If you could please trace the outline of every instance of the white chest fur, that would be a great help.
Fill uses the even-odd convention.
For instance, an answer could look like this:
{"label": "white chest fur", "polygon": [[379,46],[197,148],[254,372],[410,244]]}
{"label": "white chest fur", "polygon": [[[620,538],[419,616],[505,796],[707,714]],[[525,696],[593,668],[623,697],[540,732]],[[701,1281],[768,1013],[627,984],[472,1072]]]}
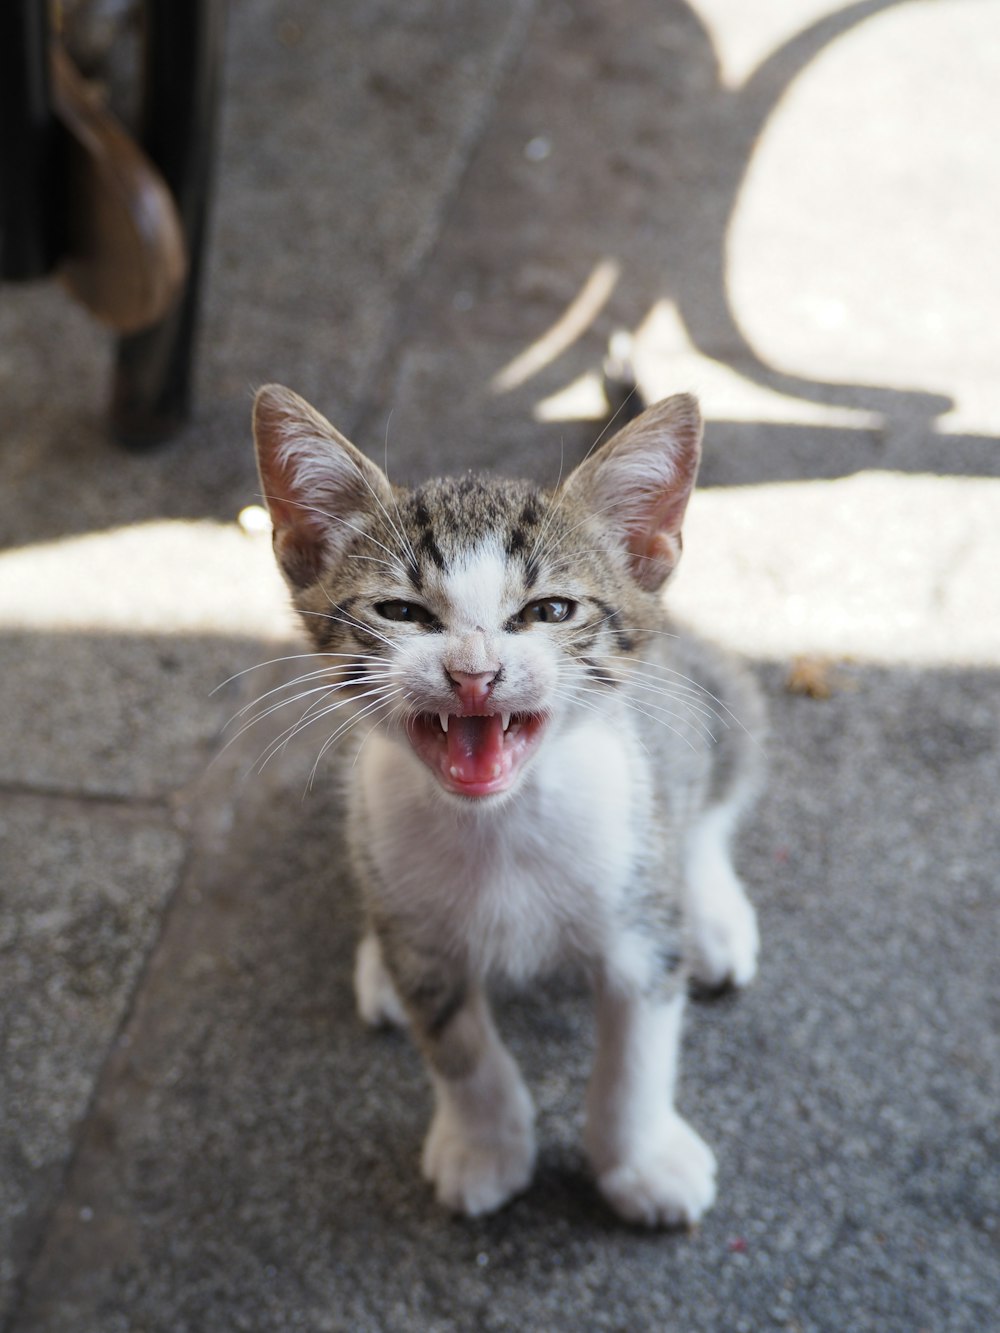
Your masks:
{"label": "white chest fur", "polygon": [[359,781],[352,796],[376,872],[374,892],[387,912],[407,925],[429,947],[466,957],[474,971],[523,979],[568,953],[588,954],[599,948],[634,865],[647,797],[641,753],[626,730],[597,717],[547,739],[519,790],[503,803],[462,805],[442,799],[432,777],[404,745],[373,735],[359,757]]}

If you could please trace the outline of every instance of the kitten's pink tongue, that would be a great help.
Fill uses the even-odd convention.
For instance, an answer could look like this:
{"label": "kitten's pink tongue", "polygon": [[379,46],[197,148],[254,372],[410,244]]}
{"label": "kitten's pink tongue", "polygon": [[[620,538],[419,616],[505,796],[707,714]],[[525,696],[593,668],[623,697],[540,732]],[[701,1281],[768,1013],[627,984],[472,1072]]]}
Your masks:
{"label": "kitten's pink tongue", "polygon": [[503,770],[504,734],[501,716],[452,716],[448,718],[447,747],[449,773],[456,781],[464,783],[486,783],[500,776]]}

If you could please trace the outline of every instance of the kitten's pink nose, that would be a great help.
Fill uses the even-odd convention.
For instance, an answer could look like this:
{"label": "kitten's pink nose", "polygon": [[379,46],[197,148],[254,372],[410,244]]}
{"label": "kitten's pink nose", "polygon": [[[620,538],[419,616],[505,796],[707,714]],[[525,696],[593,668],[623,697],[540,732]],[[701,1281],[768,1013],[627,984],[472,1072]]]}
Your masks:
{"label": "kitten's pink nose", "polygon": [[499,672],[492,670],[475,673],[469,673],[447,668],[446,672],[456,690],[463,708],[470,709],[484,705]]}

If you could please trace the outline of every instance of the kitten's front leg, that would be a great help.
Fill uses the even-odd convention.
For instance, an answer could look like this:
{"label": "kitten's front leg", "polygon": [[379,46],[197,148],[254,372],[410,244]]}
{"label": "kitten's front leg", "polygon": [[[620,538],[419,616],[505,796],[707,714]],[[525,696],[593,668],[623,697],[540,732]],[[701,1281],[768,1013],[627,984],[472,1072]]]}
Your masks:
{"label": "kitten's front leg", "polygon": [[422,1167],[425,1177],[434,1185],[439,1201],[454,1211],[474,1216],[494,1211],[528,1186],[536,1159],[532,1100],[514,1061],[500,1040],[483,993],[437,960],[426,960],[412,953],[402,961],[394,949],[394,981],[409,1015],[411,1028],[429,1066],[435,1097],[435,1109],[423,1150]]}
{"label": "kitten's front leg", "polygon": [[605,975],[598,987],[596,1060],[587,1096],[586,1149],[604,1197],[625,1220],[656,1226],[697,1222],[715,1199],[715,1159],[709,1147],[675,1110],[674,1097],[684,996],[679,980],[665,986],[640,985],[620,975]]}

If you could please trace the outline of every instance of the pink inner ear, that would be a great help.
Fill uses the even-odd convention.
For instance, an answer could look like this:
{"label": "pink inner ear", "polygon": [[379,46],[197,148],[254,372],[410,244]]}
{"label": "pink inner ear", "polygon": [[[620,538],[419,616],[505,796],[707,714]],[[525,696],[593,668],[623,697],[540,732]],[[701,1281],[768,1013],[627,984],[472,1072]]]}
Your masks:
{"label": "pink inner ear", "polygon": [[260,422],[258,432],[258,449],[261,478],[265,500],[272,518],[275,556],[286,575],[295,586],[304,587],[315,581],[322,571],[327,551],[327,534],[330,521],[315,504],[315,497],[296,485],[294,468],[290,461],[282,461],[280,432],[273,421],[265,419]]}
{"label": "pink inner ear", "polygon": [[322,536],[322,530],[305,524],[293,527],[275,528],[273,541],[275,556],[286,576],[294,586],[304,588],[315,582],[323,572],[325,562],[326,546]]}
{"label": "pink inner ear", "polygon": [[302,399],[280,385],[262,387],[255,400],[254,427],[262,485],[273,523],[275,552],[288,579],[299,586],[315,581],[338,556],[356,525],[350,521],[368,508],[373,498],[380,505],[379,494],[390,495],[389,484],[382,472]]}
{"label": "pink inner ear", "polygon": [[649,590],[654,590],[660,586],[674,569],[680,557],[682,548],[681,528],[690,492],[685,486],[680,493],[670,495],[651,505],[643,523],[632,527],[628,535],[628,549],[633,558],[633,575],[640,584]]}
{"label": "pink inner ear", "polygon": [[295,535],[299,541],[317,540],[321,538],[330,519],[303,492],[295,492],[287,469],[281,469],[269,474],[262,469],[262,476],[266,489],[265,497],[276,534]]}
{"label": "pink inner ear", "polygon": [[265,492],[265,498],[276,530],[288,527],[317,527],[321,525],[302,487],[296,485],[295,470],[290,461],[282,461],[280,450],[269,440],[262,445],[260,452],[261,477]]}
{"label": "pink inner ear", "polygon": [[663,530],[655,531],[642,530],[631,535],[628,548],[633,558],[632,565],[633,576],[640,585],[651,591],[659,587],[674,569],[680,557],[682,546],[681,532],[673,533]]}

